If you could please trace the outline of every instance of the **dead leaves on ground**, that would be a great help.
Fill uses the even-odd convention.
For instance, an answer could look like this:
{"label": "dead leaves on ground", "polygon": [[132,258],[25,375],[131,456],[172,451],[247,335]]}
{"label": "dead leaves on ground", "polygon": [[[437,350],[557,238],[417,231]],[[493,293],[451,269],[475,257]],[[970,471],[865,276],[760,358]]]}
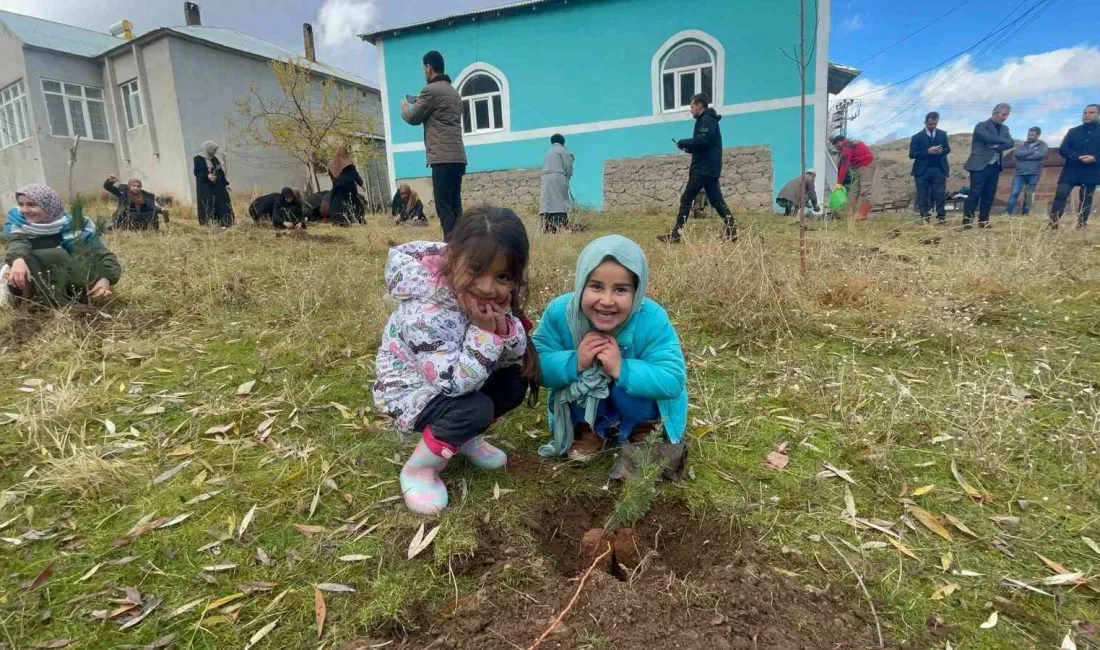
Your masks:
{"label": "dead leaves on ground", "polygon": [[421,523],[419,528],[410,543],[407,554],[407,559],[411,560],[417,556],[429,546],[440,530],[440,525],[435,526],[431,531],[425,534],[425,524]]}

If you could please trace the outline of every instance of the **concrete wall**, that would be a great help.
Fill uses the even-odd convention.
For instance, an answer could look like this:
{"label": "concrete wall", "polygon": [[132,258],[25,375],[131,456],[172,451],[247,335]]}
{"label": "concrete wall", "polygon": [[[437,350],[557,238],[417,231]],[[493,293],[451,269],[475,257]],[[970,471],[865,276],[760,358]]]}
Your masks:
{"label": "concrete wall", "polygon": [[[15,205],[14,191],[24,184],[41,181],[43,174],[39,149],[39,140],[36,136],[16,145],[0,150],[0,205],[3,209],[4,214]],[[0,22],[0,89],[22,78],[26,87],[26,74],[22,42]],[[32,114],[28,122],[33,134],[40,123]],[[28,86],[27,94],[33,94]]]}
{"label": "concrete wall", "polygon": [[[580,203],[599,208],[604,202],[604,161],[613,158],[629,158],[676,153],[670,139],[690,137],[693,123],[690,114],[654,112],[653,60],[668,40],[683,32],[703,33],[722,47],[721,123],[725,147],[766,146],[772,153],[772,194],[800,171],[797,97],[800,91],[798,69],[780,50],[797,41],[798,21],[797,3],[694,0],[688,8],[681,0],[607,0],[556,5],[500,18],[491,17],[429,30],[413,30],[382,41],[381,53],[395,175],[398,180],[427,176],[421,128],[405,124],[399,114],[403,95],[416,93],[423,84],[421,58],[424,52],[435,48],[445,55],[448,72],[457,79],[463,69],[478,62],[494,66],[506,80],[511,127],[503,132],[465,137],[470,173],[538,166],[555,130],[566,134],[568,147],[577,155],[572,191]],[[825,147],[815,136],[814,121],[823,114],[815,109],[815,60],[809,61],[807,134],[809,167]],[[808,31],[818,22],[812,14],[807,21]],[[824,16],[829,2],[822,2]]]}
{"label": "concrete wall", "polygon": [[[230,128],[229,121],[238,115],[237,101],[248,97],[250,85],[255,83],[258,92],[276,98],[281,92],[267,61],[246,57],[173,37],[170,44],[172,73],[175,83],[175,102],[178,106],[183,150],[189,177],[188,201],[194,201],[194,184],[191,172],[192,159],[204,141],[213,140],[221,145],[219,156],[225,164],[232,191],[237,194],[248,195],[277,191],[284,186],[303,187],[309,177],[308,169],[279,150],[241,143]],[[377,92],[367,91],[362,97],[368,113],[374,116],[375,130],[382,131],[381,102]]]}
{"label": "concrete wall", "polygon": [[[38,138],[44,182],[59,192],[63,197],[68,198],[70,149],[73,138],[51,136],[45,100],[42,92],[41,79],[74,83],[99,88],[104,88],[101,64],[97,61],[27,48],[24,52],[27,72],[27,85],[31,101],[33,119]],[[72,192],[87,196],[97,196],[101,191],[102,182],[107,175],[119,172],[115,148],[119,134],[109,102],[105,110],[111,142],[100,142],[81,139],[78,149],[77,162],[72,171]]]}

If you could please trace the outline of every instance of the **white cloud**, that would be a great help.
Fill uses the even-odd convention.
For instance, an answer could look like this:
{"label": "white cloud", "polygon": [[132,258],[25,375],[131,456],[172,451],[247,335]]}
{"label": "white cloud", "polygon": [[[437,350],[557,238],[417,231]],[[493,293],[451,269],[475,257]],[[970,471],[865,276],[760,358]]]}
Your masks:
{"label": "white cloud", "polygon": [[859,13],[856,13],[843,20],[840,24],[841,30],[845,32],[854,32],[862,29],[864,25],[863,14]]}
{"label": "white cloud", "polygon": [[1009,125],[1014,135],[1022,140],[1029,126],[1040,125],[1048,142],[1058,141],[1067,126],[1079,123],[1080,110],[1084,105],[1095,100],[1096,70],[1100,70],[1100,47],[1083,45],[1008,59],[997,68],[980,70],[968,55],[934,73],[925,74],[911,82],[869,94],[886,86],[869,78],[856,79],[840,96],[858,98],[862,104],[860,116],[849,125],[849,131],[853,136],[876,142],[892,134],[909,135],[919,129],[927,112],[935,110],[941,113],[940,127],[951,133],[971,131],[975,123],[988,117],[993,106],[1002,101],[1014,105]]}
{"label": "white cloud", "polygon": [[372,26],[379,12],[376,0],[326,0],[318,12],[317,22],[320,30],[322,46],[331,48],[353,41]]}

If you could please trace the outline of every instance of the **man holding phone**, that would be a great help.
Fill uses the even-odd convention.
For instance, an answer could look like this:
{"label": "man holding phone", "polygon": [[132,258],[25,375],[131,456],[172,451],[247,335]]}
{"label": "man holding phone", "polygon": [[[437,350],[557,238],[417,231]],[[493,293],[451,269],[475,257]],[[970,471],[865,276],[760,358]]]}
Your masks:
{"label": "man holding phone", "polygon": [[401,113],[403,120],[412,125],[423,125],[427,164],[432,170],[433,193],[436,210],[441,222],[445,242],[449,236],[462,212],[461,197],[461,185],[467,162],[462,135],[462,99],[446,74],[444,58],[439,52],[433,50],[424,55],[422,61],[427,84],[416,98],[406,95],[401,104]]}

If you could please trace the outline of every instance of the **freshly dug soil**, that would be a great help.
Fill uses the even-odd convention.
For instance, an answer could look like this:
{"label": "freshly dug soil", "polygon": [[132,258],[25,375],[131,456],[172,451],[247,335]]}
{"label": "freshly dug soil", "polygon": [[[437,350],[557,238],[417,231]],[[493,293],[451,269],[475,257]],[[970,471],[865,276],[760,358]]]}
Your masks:
{"label": "freshly dug soil", "polygon": [[609,537],[600,528],[610,508],[610,500],[581,499],[555,511],[541,513],[542,547],[552,560],[551,570],[532,578],[532,583],[508,586],[493,573],[516,559],[498,547],[504,535],[484,530],[476,566],[487,567],[480,590],[426,617],[420,631],[396,647],[471,650],[529,648],[565,607],[577,589],[577,576],[611,543],[622,567],[617,577],[606,571],[593,571],[573,608],[540,648],[561,650],[585,647],[604,647],[625,650],[662,648],[762,650],[857,649],[878,647],[872,618],[863,615],[860,595],[805,583],[775,570],[798,572],[807,568],[803,559],[772,556],[755,546],[752,538],[725,521],[693,518],[683,504],[659,501],[644,521]]}

